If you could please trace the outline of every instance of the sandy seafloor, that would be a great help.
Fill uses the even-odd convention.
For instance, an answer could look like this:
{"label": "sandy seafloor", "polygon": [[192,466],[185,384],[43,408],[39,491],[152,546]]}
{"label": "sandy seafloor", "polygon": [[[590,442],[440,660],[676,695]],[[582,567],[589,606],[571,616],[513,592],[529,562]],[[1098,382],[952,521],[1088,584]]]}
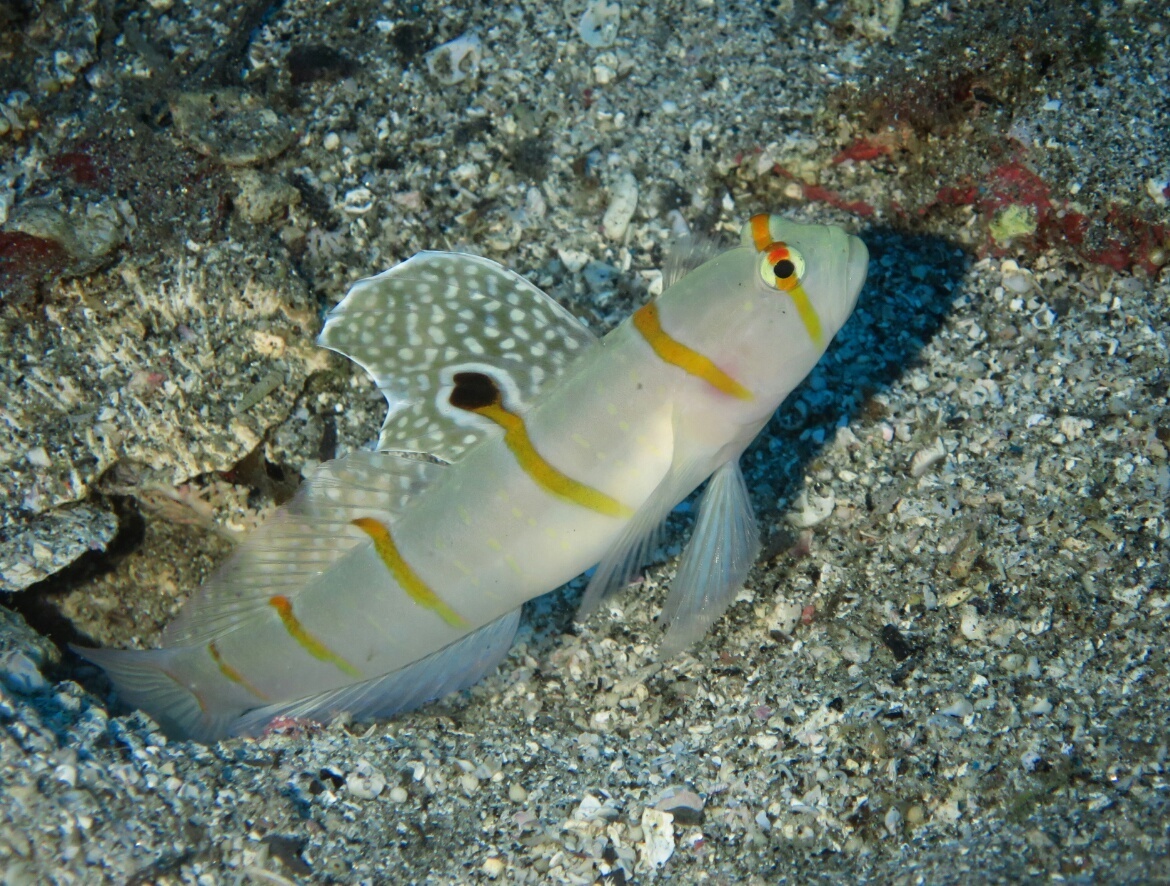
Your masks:
{"label": "sandy seafloor", "polygon": [[[1170,55],[1164,3],[622,3],[615,33],[580,27],[584,3],[140,2],[2,2],[0,12],[0,570],[6,606],[0,640],[0,883],[399,883],[1170,882],[1168,471],[1166,205],[1170,182]],[[681,508],[642,580],[580,627],[571,623],[579,583],[529,605],[517,642],[499,671],[466,692],[387,722],[326,726],[204,746],[166,740],[147,717],[117,708],[102,677],[62,649],[67,641],[149,647],[183,600],[306,469],[374,438],[384,404],[360,371],[312,347],[322,314],[352,282],[429,247],[479,252],[527,275],[602,333],[652,293],[670,243],[685,231],[728,236],[761,209],[846,227],[870,245],[871,273],[854,318],[743,460],[766,549],[739,599],[699,645],[673,661],[656,660],[654,621],[692,515]],[[431,50],[470,32],[480,47],[453,69]],[[604,213],[632,180],[638,207],[627,223]]]}

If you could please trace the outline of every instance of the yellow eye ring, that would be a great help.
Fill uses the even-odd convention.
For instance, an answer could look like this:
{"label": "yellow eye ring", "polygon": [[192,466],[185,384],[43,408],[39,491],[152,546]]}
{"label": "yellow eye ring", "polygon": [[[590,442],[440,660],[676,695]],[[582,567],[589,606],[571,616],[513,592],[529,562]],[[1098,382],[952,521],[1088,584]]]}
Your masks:
{"label": "yellow eye ring", "polygon": [[795,288],[799,283],[805,272],[806,266],[802,254],[783,243],[773,243],[763,250],[760,267],[760,276],[768,287],[786,291]]}

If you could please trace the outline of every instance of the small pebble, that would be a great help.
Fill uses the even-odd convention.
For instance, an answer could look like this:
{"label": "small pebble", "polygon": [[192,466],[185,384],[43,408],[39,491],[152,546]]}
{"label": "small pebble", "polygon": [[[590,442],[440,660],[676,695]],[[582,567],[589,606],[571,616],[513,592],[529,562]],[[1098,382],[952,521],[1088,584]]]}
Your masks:
{"label": "small pebble", "polygon": [[358,799],[371,800],[380,795],[386,785],[386,780],[382,773],[366,761],[362,760],[357,763],[353,772],[346,776],[346,788],[351,795]]}
{"label": "small pebble", "polygon": [[971,702],[965,699],[961,699],[941,709],[937,712],[945,716],[961,719],[974,711],[974,708]]}
{"label": "small pebble", "polygon": [[602,48],[611,46],[615,42],[620,23],[621,7],[619,3],[602,0],[591,0],[578,21],[578,33],[583,41],[592,48]]}
{"label": "small pebble", "polygon": [[477,35],[465,34],[436,48],[426,56],[426,63],[429,73],[443,85],[453,85],[478,76],[480,62],[482,55],[482,44]]}
{"label": "small pebble", "polygon": [[794,503],[793,509],[785,516],[789,523],[797,528],[804,529],[820,524],[831,516],[836,506],[835,494],[830,489],[823,496],[805,489],[801,491]]}
{"label": "small pebble", "polygon": [[698,794],[686,787],[670,787],[663,792],[655,804],[656,809],[671,813],[678,824],[689,825],[700,824],[704,807],[704,802]]}
{"label": "small pebble", "polygon": [[896,837],[899,833],[901,829],[903,821],[902,813],[895,807],[891,807],[887,812],[883,820],[884,826],[891,837]]}
{"label": "small pebble", "polygon": [[602,221],[602,229],[605,236],[612,241],[624,241],[638,203],[639,189],[637,181],[631,173],[627,172],[621,175],[610,190],[610,202]]}
{"label": "small pebble", "polygon": [[931,446],[920,450],[915,453],[910,461],[909,470],[910,475],[915,478],[922,477],[933,467],[946,459],[946,450],[941,439],[937,439]]}
{"label": "small pebble", "polygon": [[505,871],[506,867],[504,860],[495,856],[487,858],[483,863],[482,869],[486,876],[493,880],[497,878]]}

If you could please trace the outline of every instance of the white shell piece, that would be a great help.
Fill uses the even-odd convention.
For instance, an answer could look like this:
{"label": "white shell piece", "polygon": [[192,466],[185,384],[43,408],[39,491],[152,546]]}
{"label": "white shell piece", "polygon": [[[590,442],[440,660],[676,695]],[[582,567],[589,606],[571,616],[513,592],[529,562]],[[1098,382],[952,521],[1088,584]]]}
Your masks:
{"label": "white shell piece", "polygon": [[641,860],[643,868],[650,869],[660,867],[666,863],[673,854],[675,848],[673,823],[674,817],[671,813],[649,808],[645,808],[641,817],[641,825],[644,837],[641,847]]}
{"label": "white shell piece", "polygon": [[344,212],[350,215],[362,215],[373,209],[375,204],[375,197],[367,187],[360,187],[349,191],[345,194],[342,208]]}
{"label": "white shell piece", "polygon": [[910,460],[909,472],[912,477],[917,478],[921,477],[937,464],[946,458],[946,451],[941,439],[937,439],[932,446],[917,451]]}
{"label": "white shell piece", "polygon": [[620,23],[621,7],[619,3],[602,0],[593,0],[587,6],[578,23],[578,32],[584,43],[593,48],[603,48],[612,46],[615,41]]}
{"label": "white shell piece", "polygon": [[802,617],[803,609],[801,605],[784,600],[777,604],[770,615],[768,620],[769,630],[788,636],[793,634]]}
{"label": "white shell piece", "polygon": [[616,241],[624,240],[637,206],[639,189],[636,179],[631,173],[627,172],[622,174],[610,190],[611,199],[602,221],[603,233],[608,239]]}
{"label": "white shell piece", "polygon": [[478,75],[479,65],[482,55],[482,43],[476,34],[466,33],[436,48],[426,55],[427,71],[443,85],[455,85],[469,78],[473,79]]}
{"label": "white shell piece", "polygon": [[835,507],[835,496],[831,490],[824,496],[811,494],[806,490],[801,492],[794,504],[794,510],[787,515],[787,519],[790,524],[798,528],[807,528],[817,525],[825,520],[832,514]]}

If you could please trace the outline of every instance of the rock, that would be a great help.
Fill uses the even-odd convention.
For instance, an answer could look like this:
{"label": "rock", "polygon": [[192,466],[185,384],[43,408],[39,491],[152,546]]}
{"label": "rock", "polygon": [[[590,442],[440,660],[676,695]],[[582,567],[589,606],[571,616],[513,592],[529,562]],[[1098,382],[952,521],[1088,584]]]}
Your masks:
{"label": "rock", "polygon": [[229,89],[180,93],[171,101],[171,110],[177,131],[185,142],[200,153],[212,157],[229,166],[250,166],[271,160],[288,148],[294,140],[295,134],[289,121],[252,94],[240,89]]}
{"label": "rock", "polygon": [[701,822],[704,808],[704,801],[698,794],[688,788],[681,786],[672,786],[663,791],[655,803],[654,808],[661,811],[670,813],[675,821],[682,825],[696,825]]}
{"label": "rock", "polygon": [[253,169],[244,168],[238,171],[233,177],[240,190],[235,201],[235,209],[245,220],[257,224],[264,223],[284,212],[287,208],[300,202],[301,194],[296,188],[280,177],[259,172]]}
{"label": "rock", "polygon": [[23,590],[60,570],[88,551],[103,551],[116,533],[118,524],[114,514],[97,504],[85,503],[31,518],[23,524],[15,524],[12,533],[0,541],[0,590],[11,592]]}

